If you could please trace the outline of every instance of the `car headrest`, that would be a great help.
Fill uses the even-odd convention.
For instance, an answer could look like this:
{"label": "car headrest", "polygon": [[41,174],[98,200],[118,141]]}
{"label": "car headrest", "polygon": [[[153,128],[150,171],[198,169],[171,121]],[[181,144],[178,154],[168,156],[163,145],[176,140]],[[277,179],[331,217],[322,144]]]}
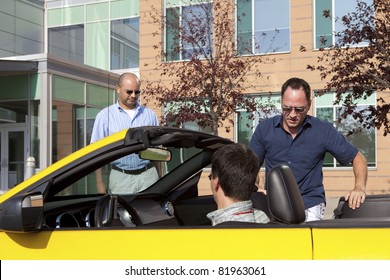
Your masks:
{"label": "car headrest", "polygon": [[295,177],[290,169],[287,165],[280,165],[270,170],[267,176],[267,193],[270,213],[274,221],[290,224],[298,224],[305,221],[305,210],[303,201]]}

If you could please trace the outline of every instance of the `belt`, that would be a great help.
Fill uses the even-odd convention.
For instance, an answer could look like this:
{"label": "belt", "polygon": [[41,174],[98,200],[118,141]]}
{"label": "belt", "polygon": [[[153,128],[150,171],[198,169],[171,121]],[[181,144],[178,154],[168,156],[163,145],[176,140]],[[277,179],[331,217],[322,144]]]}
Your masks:
{"label": "belt", "polygon": [[122,169],[114,165],[112,165],[112,169],[126,174],[137,175],[138,175],[149,169],[153,167],[155,165],[151,162],[150,162],[142,168],[133,170],[128,170]]}

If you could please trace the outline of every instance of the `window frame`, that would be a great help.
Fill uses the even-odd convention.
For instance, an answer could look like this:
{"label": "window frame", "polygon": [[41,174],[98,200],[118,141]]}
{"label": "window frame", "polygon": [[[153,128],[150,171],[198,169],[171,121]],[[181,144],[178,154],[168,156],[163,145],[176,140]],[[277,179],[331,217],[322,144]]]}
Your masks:
{"label": "window frame", "polygon": [[[258,110],[254,112],[248,112],[243,109],[238,109],[235,114],[234,136],[235,142],[245,144],[249,144],[250,139],[244,139],[240,138],[240,127],[242,127],[239,122],[240,122],[240,113],[251,114],[257,114],[253,117],[251,128],[248,128],[250,136],[251,134],[252,136],[260,120],[265,119],[260,117],[262,115],[267,115],[267,113],[261,110]],[[274,106],[274,108],[270,108],[270,110],[275,110],[274,112],[268,113],[270,118],[276,115],[281,114],[281,92],[273,92],[268,94],[253,94],[256,101],[255,102],[259,104],[259,109],[266,102],[263,102],[264,98],[269,99],[268,103],[269,107]],[[252,121],[245,116],[246,120],[249,122]]]}
{"label": "window frame", "polygon": [[[345,9],[344,5],[349,7],[351,9],[347,13],[355,12],[356,6],[350,7],[349,3],[344,2],[347,0],[313,0],[313,49],[315,50],[324,49],[328,49],[336,45],[341,45],[337,41],[337,33],[345,29],[337,28],[339,24],[341,28],[341,23],[337,23],[337,20],[341,20],[342,15],[337,14],[337,7],[336,2],[344,4],[343,7]],[[364,47],[368,46],[368,42],[361,42],[360,44],[348,45],[348,47]],[[321,37],[326,37],[326,40],[332,39],[329,44],[321,45]],[[330,10],[330,18],[324,18],[322,15],[324,10]],[[327,30],[320,33],[319,29],[324,29],[324,25]],[[357,2],[359,0],[348,0]],[[374,0],[366,0],[366,2],[372,1]],[[329,34],[329,24],[331,29]],[[321,8],[316,8],[319,6]],[[340,17],[339,19],[336,17]],[[320,5],[317,4],[320,3]]]}
{"label": "window frame", "polygon": [[[179,32],[182,32],[184,28],[182,22],[183,9],[193,6],[207,5],[211,5],[211,11],[213,12],[213,0],[199,0],[188,3],[186,3],[182,0],[177,1],[176,0],[177,4],[167,4],[167,0],[164,0],[163,12],[164,14],[164,29],[163,34],[164,42],[163,46],[164,60],[166,62],[171,62],[188,61],[192,57],[185,57],[184,50],[190,49],[184,47],[185,43],[183,44],[182,33],[175,35],[173,31],[169,32],[169,25],[167,22],[170,17],[169,9],[178,11],[179,21],[178,26]],[[210,32],[212,37],[213,33],[213,23],[212,18],[210,25],[212,30]],[[213,52],[213,42],[211,42],[211,46],[208,52],[211,53]],[[180,37],[178,40],[176,36]],[[199,59],[205,58],[204,56]],[[180,50],[176,50],[177,47]],[[176,20],[175,18],[172,19]]]}
{"label": "window frame", "polygon": [[[255,2],[256,0],[236,0],[236,31],[237,29],[236,41],[237,51],[242,55],[267,55],[272,54],[291,53],[291,0],[279,0],[282,1],[287,1],[286,5],[288,6],[288,21],[288,26],[284,28],[276,27],[262,29],[256,32],[255,28],[256,22],[255,22],[260,16],[256,16]],[[257,33],[261,33],[261,38],[266,30],[273,30],[277,33],[279,32],[275,30],[283,30],[286,29],[288,34],[288,42],[286,42],[287,48],[288,49],[278,50],[278,48],[272,48],[272,45],[265,47],[266,51],[261,51],[262,47],[259,39],[260,43],[256,42]],[[251,1],[250,6],[251,5],[249,10],[244,10],[244,14],[246,15],[250,14],[250,18],[246,20],[241,16],[240,1]],[[241,43],[239,37],[243,32],[251,33],[245,36],[245,40],[250,40],[250,46],[248,49],[245,45],[245,43]],[[281,18],[279,14],[276,17],[268,16],[275,19]],[[274,35],[267,39],[272,42],[274,37]],[[245,27],[244,25],[249,23],[250,21],[250,28]],[[244,3],[241,3],[242,7],[246,8]],[[278,6],[278,14],[280,11],[280,6]],[[239,46],[243,46],[242,50]],[[256,50],[260,48],[260,52]],[[241,24],[241,22],[246,22]]]}
{"label": "window frame", "polygon": [[[333,105],[335,98],[335,94],[332,91],[333,97],[330,101],[332,105],[322,105],[318,106],[318,101],[316,96],[313,97],[312,108],[312,115],[317,118],[317,108],[332,108],[332,115],[334,126],[337,119],[337,115],[338,108],[342,108],[342,105]],[[242,133],[240,129],[242,126],[240,123],[240,112],[247,112],[243,109],[239,109],[235,115],[234,141],[245,144],[249,144],[250,138],[246,139],[240,138],[240,133]],[[257,94],[260,104],[262,98],[267,97],[274,97],[273,102],[278,102],[279,98],[279,103],[274,104],[277,110],[274,115],[273,113],[268,117],[271,117],[277,114],[281,114],[281,96],[280,92],[274,92],[269,95]],[[374,147],[371,148],[374,149],[374,155],[373,153],[374,160],[370,162],[368,156],[369,165],[367,165],[371,168],[377,168],[377,141],[378,143],[377,134],[375,128],[373,133],[374,140]],[[332,159],[333,163],[332,166],[325,166],[324,163],[322,169],[327,170],[344,170],[353,167],[349,166],[342,166],[337,163],[336,159],[332,155]],[[375,92],[369,100],[363,100],[356,106],[364,106],[375,105],[376,94]],[[259,116],[255,116],[255,117],[252,121],[252,127],[248,128],[249,136],[253,134],[260,120]],[[252,114],[258,112],[263,112],[261,111],[257,111],[255,112],[250,112],[247,114]],[[242,124],[246,126],[246,123]],[[316,93],[317,91],[313,91]]]}
{"label": "window frame", "polygon": [[[344,135],[338,128],[338,112],[345,106],[338,104],[333,104],[336,99],[336,92],[327,92],[320,95],[322,96],[318,96],[318,91],[314,91],[314,95],[312,104],[313,116],[314,116],[322,120],[325,120],[319,117],[318,116],[318,109],[328,108],[332,108],[332,121],[335,128],[339,131],[346,137],[349,142],[356,146],[360,146],[348,139],[348,136]],[[368,162],[368,166],[372,168],[377,168],[377,135],[375,127],[372,128],[373,131],[374,145],[375,146],[371,147],[374,151],[374,155],[367,155],[363,153],[366,158]],[[332,166],[326,166],[324,158],[323,169],[334,170],[334,169],[339,170],[341,169],[352,168],[352,165],[344,166],[340,165],[332,155],[333,160]],[[359,108],[366,106],[375,105],[376,93],[374,93],[369,99],[356,102],[356,106]],[[322,102],[319,102],[318,98],[326,95],[333,97],[328,99],[330,103],[327,104]],[[373,156],[374,160],[370,161],[370,156]],[[331,93],[334,96],[330,96]],[[331,156],[329,153],[328,157]],[[320,105],[317,104],[324,103]]]}
{"label": "window frame", "polygon": [[[139,68],[140,62],[139,56],[140,52],[139,42],[140,38],[140,19],[139,15],[134,17],[131,17],[119,19],[114,19],[110,20],[110,52],[109,56],[110,60],[110,70],[136,69]],[[135,40],[132,38],[128,39],[123,35],[124,39],[119,38],[118,33],[113,33],[114,26],[116,22],[122,22],[123,25],[127,25],[133,30],[135,30],[135,33],[138,32],[137,36],[135,36]],[[134,52],[138,54],[135,58],[131,56],[127,57],[126,55],[129,50],[134,50]],[[119,56],[114,50],[114,43],[118,43],[119,49]],[[114,58],[118,58],[118,65],[114,66]],[[138,29],[137,30],[133,28],[133,24],[137,25]],[[129,67],[125,67],[127,63]],[[133,63],[134,61],[134,65],[130,65]],[[138,42],[138,46],[136,45]]]}
{"label": "window frame", "polygon": [[[58,26],[48,28],[48,41],[47,39],[48,52],[49,54],[61,57],[61,58],[77,62],[85,65],[86,59],[85,47],[86,41],[86,28],[85,24],[72,24],[74,25]],[[53,50],[59,49],[57,44],[54,45],[50,43],[58,41],[51,37],[55,34],[60,34],[66,32],[65,36],[60,36],[63,38],[69,38],[73,37],[76,41],[69,40],[65,40],[68,48],[66,50],[62,44],[63,53],[67,53],[67,57],[57,52],[53,52]],[[77,32],[77,35],[82,35],[82,40],[78,40],[75,36],[72,36],[71,32]],[[80,53],[76,52],[72,52],[72,46],[74,46],[77,45],[77,49],[79,49],[83,52]]]}

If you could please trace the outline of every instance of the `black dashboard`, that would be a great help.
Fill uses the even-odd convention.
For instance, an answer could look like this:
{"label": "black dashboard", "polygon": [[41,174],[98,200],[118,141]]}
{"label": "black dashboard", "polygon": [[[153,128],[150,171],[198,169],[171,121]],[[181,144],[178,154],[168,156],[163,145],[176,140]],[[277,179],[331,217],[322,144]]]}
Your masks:
{"label": "black dashboard", "polygon": [[110,195],[108,194],[103,196],[83,197],[66,197],[62,200],[58,200],[45,203],[44,220],[43,228],[53,229],[66,228],[89,228],[112,227],[132,227],[150,225],[180,225],[175,217],[173,204],[159,195],[132,195],[128,196]]}

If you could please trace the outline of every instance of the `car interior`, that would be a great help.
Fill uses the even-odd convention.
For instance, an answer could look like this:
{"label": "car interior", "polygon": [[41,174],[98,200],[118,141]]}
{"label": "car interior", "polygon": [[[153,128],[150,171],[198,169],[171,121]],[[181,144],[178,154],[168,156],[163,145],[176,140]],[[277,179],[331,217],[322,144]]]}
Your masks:
{"label": "car interior", "polygon": [[[198,189],[204,169],[209,167],[213,152],[230,141],[206,135],[195,139],[190,131],[182,135],[176,132],[165,134],[165,129],[161,133],[157,130],[153,130],[153,138],[157,141],[149,144],[155,151],[149,154],[163,155],[154,149],[162,144],[164,151],[172,149],[171,154],[176,159],[168,161],[160,161],[160,179],[141,192],[125,194],[97,194],[95,170],[100,167],[109,176],[112,161],[131,153],[149,150],[143,148],[139,138],[149,134],[139,130],[129,131],[130,139],[126,145],[120,142],[110,144],[84,156],[52,172],[48,178],[44,177],[29,187],[26,192],[12,198],[2,207],[8,211],[14,211],[13,215],[5,215],[2,222],[3,229],[14,231],[32,231],[66,229],[117,229],[156,228],[193,228],[212,227],[211,222],[207,217],[208,213],[218,208],[212,195],[199,195]],[[266,184],[267,195],[254,189],[251,199],[254,207],[266,213],[271,221],[266,224],[260,224],[241,222],[230,222],[219,224],[218,227],[358,227],[366,226],[388,227],[390,223],[390,195],[367,195],[365,201],[358,209],[351,210],[343,197],[340,198],[338,205],[334,211],[334,218],[318,221],[305,222],[305,209],[298,185],[292,172],[287,165],[279,165],[267,173]],[[24,204],[28,205],[35,199],[39,202],[39,207],[25,207]],[[138,138],[133,135],[140,134]]]}
{"label": "car interior", "polygon": [[[191,134],[184,138],[180,138],[173,133],[167,138],[170,142],[165,148],[172,149],[172,156],[180,159],[161,164],[165,173],[158,181],[142,192],[129,194],[105,194],[87,193],[77,194],[80,189],[80,185],[70,181],[74,178],[83,182],[90,181],[92,175],[80,176],[75,168],[71,169],[72,173],[72,179],[66,176],[66,171],[62,172],[48,184],[58,184],[53,189],[62,189],[61,193],[57,195],[50,193],[44,204],[44,221],[42,229],[77,228],[104,228],[175,227],[211,227],[211,223],[206,215],[217,207],[212,195],[198,195],[198,186],[204,168],[209,166],[213,152],[225,143],[219,142],[212,138],[202,139],[198,147],[195,143],[198,139],[193,139]],[[286,226],[290,227],[331,226],[356,226],[359,221],[375,223],[381,226],[387,226],[390,221],[390,195],[368,195],[365,201],[358,210],[351,210],[341,197],[333,219],[309,222],[305,222],[305,211],[303,201],[297,184],[294,175],[287,165],[281,165],[269,171],[266,180],[267,195],[261,192],[254,191],[251,199],[254,206],[267,214],[270,220],[269,224],[233,223],[224,223],[218,226],[233,227],[265,227]],[[92,160],[88,158],[79,165],[91,174],[96,170],[86,163]],[[92,164],[95,169],[100,159],[95,156]],[[110,163],[106,157],[101,156],[101,160],[105,164]],[[119,150],[113,149],[116,154],[120,154]],[[177,139],[184,139],[181,143]],[[92,187],[95,185],[92,179]]]}
{"label": "car interior", "polygon": [[[98,198],[92,196],[88,199],[72,197],[68,200],[55,201],[47,203],[44,228],[94,227],[129,227],[152,226],[168,227],[191,226],[211,226],[210,222],[206,215],[217,208],[212,195],[197,196],[197,186],[202,172],[199,171],[167,195],[152,193],[143,193],[127,195],[103,195]],[[283,165],[271,170],[268,176],[267,195],[260,192],[254,192],[252,198],[254,207],[264,211],[269,217],[272,224],[299,224],[305,221],[304,206],[294,176],[288,167]],[[64,208],[69,209],[70,203],[73,209],[64,212]]]}
{"label": "car interior", "polygon": [[[217,208],[212,195],[198,196],[198,184],[202,171],[199,171],[174,189],[167,195],[150,192],[126,195],[101,195],[100,197],[92,196],[88,199],[71,196],[68,200],[55,201],[45,204],[45,219],[44,228],[102,228],[127,227],[131,228],[138,227],[207,227],[212,226],[206,215]],[[334,211],[335,215],[334,219],[321,221],[305,222],[305,211],[303,201],[294,177],[290,169],[285,164],[270,170],[267,179],[267,195],[261,192],[253,192],[252,199],[254,207],[264,211],[270,219],[269,224],[257,224],[237,222],[229,222],[218,225],[220,227],[252,227],[287,226],[309,226],[324,227],[336,224],[352,228],[356,223],[370,221],[372,225],[380,227],[384,226],[383,222],[390,222],[390,198],[386,195],[379,195],[369,196],[359,209],[353,210],[349,208],[344,198],[340,198],[339,205]],[[72,205],[71,210],[68,205]]]}

